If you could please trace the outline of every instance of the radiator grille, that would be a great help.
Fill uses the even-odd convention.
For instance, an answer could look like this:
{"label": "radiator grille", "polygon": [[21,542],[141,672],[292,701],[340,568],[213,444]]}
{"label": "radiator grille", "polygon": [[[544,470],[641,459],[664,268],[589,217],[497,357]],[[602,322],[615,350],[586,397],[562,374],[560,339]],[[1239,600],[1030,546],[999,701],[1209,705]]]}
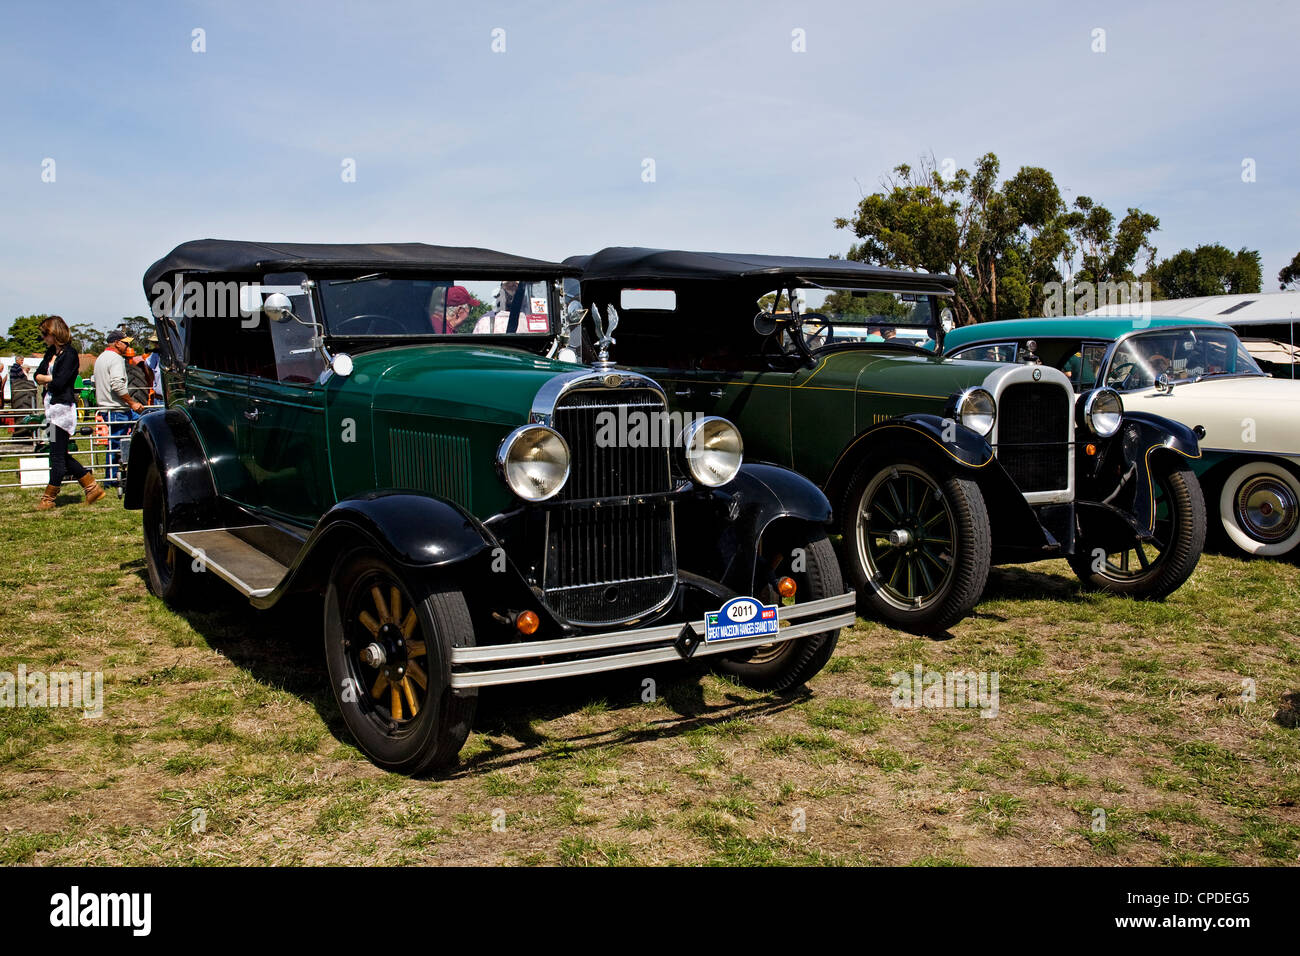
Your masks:
{"label": "radiator grille", "polygon": [[451,500],[468,510],[472,507],[470,485],[470,451],[468,438],[461,436],[451,436],[397,428],[389,430],[392,468],[392,483],[394,487],[423,491]]}
{"label": "radiator grille", "polygon": [[1038,383],[1015,383],[1003,390],[998,403],[998,434],[997,457],[1022,492],[1062,490],[1069,486],[1069,457],[1071,425],[1071,395],[1058,385]]}
{"label": "radiator grille", "polygon": [[[621,426],[634,424],[633,413],[645,415],[656,428],[666,408],[659,393],[648,389],[578,390],[563,397],[553,415],[553,424],[569,444],[572,470],[560,501],[567,503],[549,512],[543,589],[547,602],[558,615],[574,623],[603,624],[628,619],[658,607],[671,596],[676,580],[671,501],[596,502],[589,499],[655,494],[671,490],[670,448],[643,430],[647,444],[632,446]],[[601,419],[601,413],[612,413],[613,419]]]}
{"label": "radiator grille", "polygon": [[[599,391],[577,391],[565,396],[554,414],[554,427],[566,438],[572,453],[571,475],[561,495],[568,500],[642,494],[666,491],[670,489],[669,444],[674,436],[665,432],[665,406],[657,393],[643,389],[608,389]],[[632,448],[623,439],[630,438],[644,442]],[[636,431],[638,419],[646,424]]]}

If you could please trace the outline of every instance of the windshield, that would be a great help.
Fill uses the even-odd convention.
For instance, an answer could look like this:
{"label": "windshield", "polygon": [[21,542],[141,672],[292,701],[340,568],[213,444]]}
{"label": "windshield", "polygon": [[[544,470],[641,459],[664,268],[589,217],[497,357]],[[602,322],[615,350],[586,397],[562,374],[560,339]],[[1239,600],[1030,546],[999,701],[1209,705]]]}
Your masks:
{"label": "windshield", "polygon": [[[933,348],[932,330],[935,324],[934,301],[930,296],[874,290],[806,286],[795,289],[804,340],[810,349],[838,344],[891,342]],[[772,293],[760,299],[760,305],[770,311],[775,303],[777,314],[788,311],[788,295]]]}
{"label": "windshield", "polygon": [[1159,376],[1167,372],[1173,381],[1193,381],[1214,376],[1264,374],[1232,331],[1225,329],[1177,329],[1145,332],[1125,340],[1116,349],[1106,374],[1106,385],[1121,390],[1132,390],[1152,387]]}
{"label": "windshield", "polygon": [[355,337],[506,335],[543,336],[551,332],[549,284],[546,280],[501,278],[463,280],[420,278],[390,278],[382,274],[320,281],[319,287],[326,325],[331,335]]}

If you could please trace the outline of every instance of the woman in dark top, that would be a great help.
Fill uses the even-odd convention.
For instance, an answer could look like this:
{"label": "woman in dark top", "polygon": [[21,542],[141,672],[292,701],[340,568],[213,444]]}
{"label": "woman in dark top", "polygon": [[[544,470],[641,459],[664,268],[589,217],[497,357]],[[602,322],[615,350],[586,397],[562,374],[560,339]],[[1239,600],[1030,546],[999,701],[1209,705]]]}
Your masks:
{"label": "woman in dark top", "polygon": [[91,472],[69,454],[67,445],[76,426],[76,400],[74,384],[79,368],[79,354],[70,344],[71,338],[69,328],[60,316],[49,316],[39,326],[42,339],[47,345],[47,351],[35,374],[36,384],[45,386],[45,411],[50,433],[49,468],[49,482],[37,507],[38,511],[52,509],[60,486],[67,475],[76,479],[84,489],[87,503],[93,503],[106,494]]}

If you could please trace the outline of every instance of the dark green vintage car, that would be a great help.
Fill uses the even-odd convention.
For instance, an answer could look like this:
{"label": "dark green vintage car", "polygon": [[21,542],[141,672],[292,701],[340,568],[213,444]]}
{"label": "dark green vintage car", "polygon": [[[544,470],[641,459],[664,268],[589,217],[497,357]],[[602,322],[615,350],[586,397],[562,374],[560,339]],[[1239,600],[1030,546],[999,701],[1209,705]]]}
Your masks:
{"label": "dark green vintage car", "polygon": [[862,597],[865,611],[904,628],[922,631],[943,630],[970,612],[985,586],[990,564],[1065,557],[1085,586],[1162,599],[1188,578],[1199,558],[1205,534],[1204,502],[1186,462],[1199,454],[1196,436],[1186,427],[1146,413],[1126,413],[1115,390],[1095,387],[1076,397],[1069,379],[1057,369],[945,359],[938,354],[953,278],[901,272],[840,260],[624,248],[612,248],[565,262],[581,269],[580,297],[591,310],[617,309],[619,359],[664,383],[676,408],[728,417],[744,430],[749,456],[793,468],[823,487],[835,510],[845,573]]}
{"label": "dark green vintage car", "polygon": [[422,245],[312,245],[204,240],[182,244],[148,270],[145,278],[164,355],[166,408],[138,420],[130,447],[126,508],[141,509],[150,588],[169,602],[202,599],[206,582],[218,577],[260,609],[303,590],[324,595],[324,654],[343,719],[366,754],[383,767],[412,773],[453,760],[467,737],[478,688],[709,656],[719,669],[756,687],[782,691],[802,684],[825,664],[854,609],[824,530],[830,503],[812,483],[784,468],[743,462],[741,436],[722,418],[692,419],[665,441],[646,441],[647,430],[618,431],[628,421],[671,424],[662,387],[644,375],[616,368],[604,349],[590,368],[561,361],[562,280],[576,271],[556,264],[483,250]]}

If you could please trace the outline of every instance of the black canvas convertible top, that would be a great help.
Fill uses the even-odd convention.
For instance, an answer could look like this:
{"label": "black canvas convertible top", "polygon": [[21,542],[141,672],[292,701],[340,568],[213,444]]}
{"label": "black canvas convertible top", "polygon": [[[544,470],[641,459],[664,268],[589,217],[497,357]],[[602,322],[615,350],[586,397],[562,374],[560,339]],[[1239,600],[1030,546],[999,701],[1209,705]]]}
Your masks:
{"label": "black canvas convertible top", "polygon": [[175,272],[245,272],[294,271],[308,269],[357,269],[381,271],[450,271],[461,276],[506,274],[523,278],[578,275],[577,269],[559,264],[480,248],[438,246],[421,243],[370,244],[272,243],[213,239],[184,242],[148,268],[144,277],[145,294],[151,294],[155,282],[166,280]]}
{"label": "black canvas convertible top", "polygon": [[877,287],[897,291],[938,294],[951,294],[957,281],[948,275],[909,272],[878,267],[851,260],[748,254],[696,252],[635,247],[609,247],[591,255],[569,257],[563,264],[581,269],[583,281],[658,282],[732,281],[747,284],[765,284],[769,279],[796,278],[820,284]]}

